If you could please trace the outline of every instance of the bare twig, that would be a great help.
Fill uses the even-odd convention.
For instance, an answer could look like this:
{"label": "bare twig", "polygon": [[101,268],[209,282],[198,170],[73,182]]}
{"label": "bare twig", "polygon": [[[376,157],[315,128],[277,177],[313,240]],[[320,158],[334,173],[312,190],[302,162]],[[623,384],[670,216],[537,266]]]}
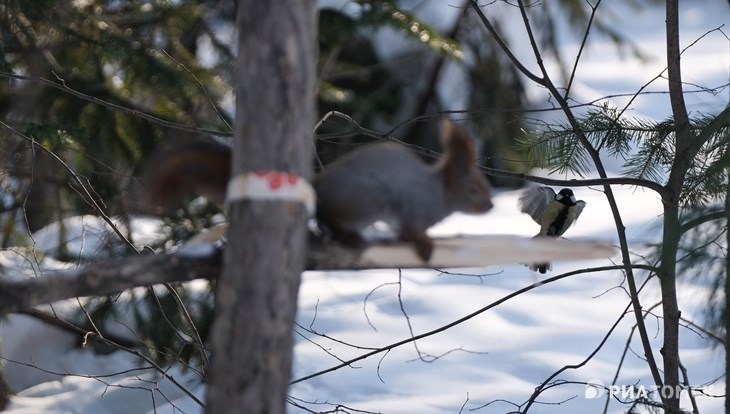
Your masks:
{"label": "bare twig", "polygon": [[541,78],[527,69],[512,52],[505,42],[493,26],[488,18],[483,13],[476,0],[472,0],[470,4],[475,11],[485,27],[490,33],[508,58],[518,70],[535,83],[543,86],[545,79]]}
{"label": "bare twig", "polygon": [[[583,146],[593,162],[600,177],[604,179],[608,177],[599,153],[591,144],[580,127],[579,123],[567,102],[552,82],[544,65],[532,31],[526,11],[522,0],[518,0],[519,7],[531,44],[538,65],[543,76],[540,78],[528,72],[518,61],[515,66],[533,81],[547,88],[562,110],[582,146]],[[661,387],[663,383],[658,369],[644,324],[634,276],[632,270],[632,264],[625,232],[625,228],[611,186],[606,184],[603,189],[614,219],[622,255],[622,259],[632,300],[634,313],[638,324],[644,350],[651,373],[657,386]],[[517,60],[503,41],[500,45],[507,56],[513,61]],[[483,16],[475,0],[471,4],[480,16]],[[495,32],[491,25],[487,25],[488,21],[485,25],[491,34]],[[488,19],[482,18],[483,22]]]}
{"label": "bare twig", "polygon": [[591,8],[591,12],[587,26],[577,54],[575,60],[573,67],[571,71],[570,77],[565,90],[564,98],[568,99],[570,92],[571,87],[575,76],[582,53],[587,43],[588,37],[598,8],[602,0],[598,0],[595,5],[590,4],[590,2],[586,1],[590,8]]}
{"label": "bare twig", "polygon": [[[402,290],[403,286],[402,281],[402,270],[398,268],[398,287],[397,296],[400,310],[405,319],[407,323],[410,335],[413,337],[414,333],[410,318],[407,312],[406,312],[402,297]],[[418,346],[418,344],[414,339],[413,344],[418,356],[421,361],[427,362],[424,356]]]}
{"label": "bare twig", "polygon": [[[631,341],[638,325],[634,324],[631,329],[627,337],[625,345],[620,358],[617,364],[616,371],[612,380],[610,384],[616,384],[620,373],[623,366],[623,363],[630,348]],[[612,395],[609,393],[606,398],[604,409],[604,414],[608,413],[609,404],[611,400]],[[647,314],[656,307],[660,305],[660,303],[656,303],[651,307],[649,309],[645,314]],[[640,288],[640,291],[645,286],[649,279],[646,279],[644,283]]]}
{"label": "bare twig", "polygon": [[[633,95],[629,101],[626,104],[622,110],[617,113],[616,119],[619,119],[626,112],[637,97],[644,93],[644,90],[651,84],[660,78],[664,78],[664,73],[668,71],[668,67],[664,67],[660,73],[641,86]],[[688,49],[694,45],[706,36],[715,31],[721,31],[721,26],[714,29],[710,30],[706,32],[689,45],[680,51],[680,55],[684,53]],[[666,92],[671,94],[671,91]]]}
{"label": "bare twig", "polygon": [[538,396],[549,387],[553,380],[555,378],[563,372],[570,369],[577,369],[582,367],[586,364],[601,350],[603,346],[608,340],[613,332],[625,316],[633,304],[629,303],[614,323],[609,329],[603,338],[590,354],[580,362],[575,364],[566,365],[556,371],[547,378],[539,385],[535,389],[532,395],[531,395],[526,403],[522,412],[527,413],[531,406],[535,403]]}
{"label": "bare twig", "polygon": [[377,290],[384,286],[393,285],[399,284],[399,282],[388,282],[377,286],[370,291],[365,297],[363,301],[363,313],[367,322],[373,330],[373,331],[377,332],[377,329],[371,321],[367,311],[367,304],[369,299],[375,292]]}
{"label": "bare twig", "polygon": [[208,352],[200,334],[186,306],[173,286],[169,283],[165,283],[164,285],[177,304],[187,324],[191,330],[194,345],[198,350],[201,357],[202,366],[202,370],[205,376],[210,363]]}
{"label": "bare twig", "polygon": [[203,84],[194,73],[181,62],[170,55],[167,51],[163,49],[162,51],[168,58],[174,62],[189,74],[197,84],[204,94],[208,100],[211,106],[219,118],[230,131],[234,130],[233,129],[219,109],[218,107],[209,94],[206,88]]}
{"label": "bare twig", "polygon": [[[76,374],[77,376],[99,380],[100,378],[112,376],[135,371],[136,370],[148,370],[153,369],[158,371],[163,377],[167,379],[190,398],[202,407],[204,406],[203,402],[171,375],[169,374],[167,369],[164,369],[142,353],[101,336],[97,336],[96,340],[101,342],[110,347],[124,351],[137,357],[148,363],[150,367],[133,368],[133,369],[106,375],[94,375],[86,374],[82,375]],[[58,323],[63,325],[66,329],[71,330],[83,335],[89,334],[85,330],[73,324],[58,318]],[[64,376],[69,374],[68,372],[64,373],[57,373],[49,371],[35,365],[26,364],[22,362],[9,360],[5,358],[0,357],[0,359],[11,362],[35,368],[46,372]],[[35,311],[29,313],[34,316],[38,317],[42,317],[42,313]]]}
{"label": "bare twig", "polygon": [[687,392],[689,398],[693,409],[692,414],[699,414],[699,410],[695,396],[693,392],[689,378],[688,372],[685,366],[681,363],[681,359],[679,362],[679,366],[682,376],[682,380],[684,387]]}
{"label": "bare twig", "polygon": [[[447,330],[471,319],[507,301],[524,293],[544,285],[572,276],[585,273],[589,273],[613,270],[623,270],[626,266],[604,266],[577,270],[550,277],[515,291],[463,317],[430,331],[404,339],[386,346],[379,348],[349,360],[341,364],[329,368],[291,381],[290,385],[305,381],[345,367],[357,362],[378,354],[389,351],[417,340],[425,338]],[[632,265],[638,269],[646,269],[650,267],[641,265]]]}
{"label": "bare twig", "polygon": [[2,121],[0,121],[0,126],[4,127],[16,135],[30,143],[33,148],[42,150],[63,166],[65,170],[69,172],[80,189],[82,197],[102,218],[125,244],[134,252],[139,253],[135,246],[129,240],[120,230],[97,202],[95,198],[76,172],[57,155],[46,147],[37,143],[33,138],[26,135]]}
{"label": "bare twig", "polygon": [[[503,170],[482,166],[479,167],[486,173],[498,177],[503,177],[556,186],[579,187],[593,186],[624,185],[634,186],[648,188],[662,195],[663,187],[659,184],[649,180],[627,177],[605,177],[593,179],[569,180],[563,180],[543,177]],[[362,126],[349,116],[343,113],[335,111],[331,111],[326,116],[322,118],[321,123],[333,116],[345,120],[351,125],[352,129],[347,133],[359,134],[366,135],[379,140],[395,142],[406,147],[419,154],[434,158],[439,158],[443,154],[411,144],[406,143],[397,139],[392,136],[392,130],[385,133],[381,133]],[[447,111],[442,113],[454,112],[452,111]]]}
{"label": "bare twig", "polygon": [[150,114],[141,109],[127,107],[103,100],[94,96],[88,95],[69,87],[63,82],[59,83],[45,78],[40,77],[20,75],[12,73],[0,71],[0,77],[31,82],[41,83],[70,94],[79,98],[102,106],[115,111],[124,113],[144,119],[158,125],[165,127],[184,131],[223,137],[228,137],[232,136],[232,132],[227,132],[184,125],[182,124],[165,120]]}

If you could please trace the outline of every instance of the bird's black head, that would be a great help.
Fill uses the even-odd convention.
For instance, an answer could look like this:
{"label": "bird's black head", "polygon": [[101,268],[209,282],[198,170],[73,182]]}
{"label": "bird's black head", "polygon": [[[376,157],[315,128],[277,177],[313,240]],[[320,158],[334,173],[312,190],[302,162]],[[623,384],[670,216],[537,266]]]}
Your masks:
{"label": "bird's black head", "polygon": [[565,188],[556,193],[555,200],[564,204],[569,205],[575,205],[577,201],[574,195],[573,191],[567,188]]}

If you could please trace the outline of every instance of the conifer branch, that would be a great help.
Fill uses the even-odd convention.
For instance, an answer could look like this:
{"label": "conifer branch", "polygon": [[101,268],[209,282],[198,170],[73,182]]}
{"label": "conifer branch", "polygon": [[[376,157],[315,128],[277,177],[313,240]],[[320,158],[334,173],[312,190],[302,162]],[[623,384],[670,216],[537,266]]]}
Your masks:
{"label": "conifer branch", "polygon": [[[623,268],[625,270],[634,313],[638,324],[642,345],[655,384],[660,388],[663,384],[653,353],[644,321],[636,283],[632,270],[632,264],[622,218],[610,185],[604,185],[604,191],[614,219],[622,255]],[[547,88],[551,95],[555,99],[565,115],[579,142],[588,154],[601,178],[608,178],[598,151],[591,143],[581,128],[580,124],[570,108],[569,104],[552,82],[544,65],[535,41],[523,1],[517,0],[523,18],[523,22],[530,38],[534,54],[544,79],[533,75],[530,79]],[[472,1],[472,7],[480,14],[476,1]],[[494,32],[493,28],[486,27],[490,33]],[[502,49],[508,49],[501,43]],[[510,58],[514,62],[516,58]],[[483,23],[487,19],[482,19]]]}
{"label": "conifer branch", "polygon": [[86,101],[91,102],[112,110],[141,118],[158,125],[165,127],[183,131],[222,137],[228,137],[232,136],[232,132],[227,132],[190,126],[166,120],[150,114],[144,110],[139,108],[135,108],[129,103],[125,106],[106,101],[97,97],[81,92],[68,86],[60,79],[60,83],[41,77],[20,75],[8,72],[0,71],[0,77],[17,80],[39,83],[49,86]]}
{"label": "conifer branch", "polygon": [[601,186],[612,185],[626,185],[646,188],[654,191],[661,195],[664,190],[660,184],[649,180],[627,177],[612,177],[589,179],[557,179],[532,175],[487,167],[481,166],[479,168],[491,176],[515,179],[553,186],[576,187]]}

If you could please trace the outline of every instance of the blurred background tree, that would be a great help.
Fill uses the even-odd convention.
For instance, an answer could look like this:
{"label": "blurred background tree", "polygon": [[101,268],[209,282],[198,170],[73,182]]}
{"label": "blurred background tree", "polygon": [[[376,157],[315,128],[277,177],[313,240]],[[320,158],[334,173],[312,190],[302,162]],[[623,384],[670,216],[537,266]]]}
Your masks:
{"label": "blurred background tree", "polygon": [[[152,0],[5,0],[0,5],[0,183],[3,189],[0,210],[2,247],[30,244],[29,234],[69,216],[98,213],[97,208],[81,191],[62,164],[34,146],[31,141],[57,155],[92,192],[93,201],[110,216],[125,216],[134,210],[135,173],[154,152],[189,141],[214,140],[225,142],[231,133],[236,2],[217,0],[156,1]],[[465,4],[445,7],[440,1],[404,0],[344,0],[321,7],[319,25],[319,114],[340,111],[365,128],[389,132],[406,142],[438,151],[436,121],[440,112],[451,111],[481,144],[484,165],[525,173],[531,166],[514,147],[529,105],[521,79]],[[557,39],[560,30],[568,30],[581,37],[591,9],[583,0],[551,1],[537,20],[547,49],[561,63]],[[358,144],[374,138],[353,132],[353,126],[335,120],[326,122],[317,132],[318,158],[325,164]],[[182,208],[168,223],[177,242],[210,223],[217,206],[201,208],[198,202],[195,208]],[[638,50],[611,29],[610,21],[595,21],[594,29],[612,39],[620,47]],[[159,340],[184,341],[182,336],[164,334],[155,340],[159,348],[180,349],[181,343],[159,344]],[[102,300],[95,315],[112,315],[111,300]],[[142,300],[159,306],[175,306],[176,302],[149,296]],[[166,312],[170,324],[183,323],[176,312]],[[141,323],[155,312],[135,312]],[[54,255],[68,259],[62,248]],[[637,7],[652,0],[634,0]],[[503,180],[498,185],[518,185]]]}

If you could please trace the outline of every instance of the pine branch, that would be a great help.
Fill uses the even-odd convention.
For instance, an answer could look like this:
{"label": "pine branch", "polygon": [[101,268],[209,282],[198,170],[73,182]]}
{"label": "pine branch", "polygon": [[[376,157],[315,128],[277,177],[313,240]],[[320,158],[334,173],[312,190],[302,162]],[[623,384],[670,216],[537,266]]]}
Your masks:
{"label": "pine branch", "polygon": [[644,179],[628,177],[613,177],[590,179],[582,179],[578,180],[574,179],[567,180],[550,178],[502,170],[481,166],[480,169],[492,176],[516,179],[553,186],[576,187],[601,186],[612,185],[624,185],[641,187],[653,190],[661,195],[663,191],[663,187],[656,182]]}
{"label": "pine branch", "polygon": [[[614,219],[622,254],[622,260],[626,275],[634,312],[638,324],[642,344],[652,376],[656,385],[661,388],[663,382],[654,357],[646,328],[644,324],[637,288],[631,265],[631,260],[624,225],[612,190],[609,185],[604,185],[604,191]],[[540,85],[545,86],[556,101],[567,118],[570,125],[577,135],[577,139],[588,153],[595,166],[600,178],[607,178],[607,174],[597,149],[593,147],[590,141],[582,131],[576,117],[571,110],[566,99],[564,99],[550,79],[544,66],[532,34],[532,29],[526,14],[525,7],[522,0],[517,0],[522,15],[525,28],[528,32],[535,57],[540,68],[543,78],[532,75],[531,79]],[[519,69],[524,72],[524,68],[516,58],[510,53],[502,41],[500,45]],[[472,1],[472,6],[481,16],[481,12],[478,8],[476,1]],[[494,32],[493,28],[487,27],[490,32]],[[485,25],[489,23],[484,17]]]}
{"label": "pine branch", "polygon": [[[625,177],[610,177],[593,179],[569,180],[554,179],[481,166],[479,168],[489,175],[500,177],[515,179],[555,186],[580,187],[599,185],[627,185],[647,188],[661,194],[663,190],[662,186],[655,182],[639,178]],[[383,133],[378,132],[362,126],[348,115],[335,111],[331,111],[321,118],[315,127],[314,132],[331,117],[336,117],[347,121],[352,129],[345,134],[362,134],[379,140],[396,142],[421,155],[436,159],[440,158],[443,154],[414,145],[405,143],[392,137],[393,133],[403,124]],[[429,119],[440,116],[444,113],[451,113],[455,112],[462,113],[467,111],[447,111],[436,114],[419,116],[411,119],[411,121],[416,120]],[[319,136],[320,139],[330,138],[332,133],[325,136]]]}
{"label": "pine branch", "polygon": [[103,100],[94,96],[88,95],[69,87],[60,79],[60,83],[44,78],[40,77],[20,75],[8,72],[0,71],[0,77],[4,77],[10,79],[40,83],[62,91],[83,100],[91,102],[112,110],[141,118],[161,126],[184,131],[223,137],[230,137],[233,133],[190,126],[166,120],[150,114],[141,108],[136,108],[130,105],[124,106]]}
{"label": "pine branch", "polygon": [[29,143],[34,151],[37,149],[46,153],[64,168],[73,178],[74,183],[79,186],[77,190],[81,196],[102,218],[112,229],[119,238],[133,251],[139,253],[136,248],[114,223],[101,206],[97,202],[94,196],[92,195],[93,189],[86,186],[79,175],[65,162],[56,154],[44,146],[35,141],[35,139],[27,136],[11,126],[0,120],[0,126],[5,128],[15,135],[23,139]]}
{"label": "pine branch", "polygon": [[724,210],[718,210],[707,212],[698,216],[692,218],[682,223],[680,231],[683,234],[688,232],[703,224],[711,221],[720,220],[726,217],[727,212],[723,209]]}
{"label": "pine branch", "polygon": [[462,58],[462,53],[457,42],[450,38],[441,34],[431,26],[425,23],[415,15],[399,7],[395,4],[388,1],[368,1],[369,8],[361,14],[360,19],[365,22],[369,22],[379,25],[385,23],[404,33],[404,35],[424,44],[436,52],[445,54],[453,58]]}

